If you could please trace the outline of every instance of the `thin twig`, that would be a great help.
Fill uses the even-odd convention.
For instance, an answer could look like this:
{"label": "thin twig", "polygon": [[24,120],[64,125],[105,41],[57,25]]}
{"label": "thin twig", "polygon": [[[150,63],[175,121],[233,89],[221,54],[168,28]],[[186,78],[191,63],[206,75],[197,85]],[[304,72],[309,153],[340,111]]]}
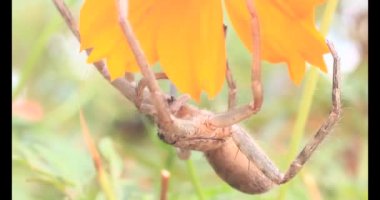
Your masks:
{"label": "thin twig", "polygon": [[90,134],[87,124],[83,115],[82,110],[80,110],[80,124],[82,128],[82,132],[84,140],[89,151],[92,157],[97,173],[97,175],[98,181],[104,193],[108,200],[116,200],[116,197],[114,193],[110,182],[108,179],[107,173],[103,167],[100,155]]}
{"label": "thin twig", "polygon": [[90,134],[88,129],[87,124],[83,115],[82,110],[80,110],[80,125],[81,123],[83,137],[87,147],[92,157],[95,167],[97,171],[101,171],[103,169],[100,155],[98,152]]}
{"label": "thin twig", "polygon": [[167,196],[169,184],[170,172],[164,169],[164,170],[161,171],[161,187],[160,200],[167,200]]}

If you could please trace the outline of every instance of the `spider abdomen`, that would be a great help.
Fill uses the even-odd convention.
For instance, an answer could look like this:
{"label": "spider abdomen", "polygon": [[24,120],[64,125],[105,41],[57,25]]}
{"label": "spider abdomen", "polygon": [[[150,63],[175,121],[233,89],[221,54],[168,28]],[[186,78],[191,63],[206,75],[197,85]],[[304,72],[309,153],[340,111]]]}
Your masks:
{"label": "spider abdomen", "polygon": [[243,192],[251,194],[256,194],[263,193],[269,190],[275,185],[277,185],[270,180],[251,162],[247,158],[239,149],[231,138],[219,148],[215,149],[205,152],[205,156],[220,178],[221,178],[231,186]]}

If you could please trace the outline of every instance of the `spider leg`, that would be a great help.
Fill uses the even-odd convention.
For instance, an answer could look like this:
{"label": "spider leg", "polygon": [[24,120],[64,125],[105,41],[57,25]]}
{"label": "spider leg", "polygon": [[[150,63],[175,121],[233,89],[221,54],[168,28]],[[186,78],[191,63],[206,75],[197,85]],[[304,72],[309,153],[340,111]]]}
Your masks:
{"label": "spider leg", "polygon": [[[176,116],[177,112],[180,110],[183,105],[185,105],[190,98],[191,97],[187,94],[185,94],[180,96],[176,99],[173,97],[175,96],[170,96],[173,98],[172,102],[169,103],[171,113],[175,116]],[[191,150],[178,147],[175,147],[177,156],[182,160],[186,160],[190,158],[191,154]],[[171,92],[172,95],[176,92]],[[174,88],[176,87],[172,87],[170,88]],[[172,83],[171,86],[173,86]],[[173,91],[175,90],[170,90]]]}
{"label": "spider leg", "polygon": [[[229,67],[228,58],[226,61],[226,77],[228,88],[228,110],[235,108],[236,104],[236,94],[237,90],[236,88],[236,84],[233,78],[232,73]],[[226,40],[227,33],[227,29],[228,27],[224,24],[223,23],[223,27],[225,38]]]}
{"label": "spider leg", "polygon": [[233,78],[232,73],[229,67],[228,62],[226,64],[226,78],[228,86],[228,110],[235,108],[236,104],[236,94],[237,90],[236,88],[236,84]]}
{"label": "spider leg", "polygon": [[173,114],[176,115],[178,111],[179,111],[182,106],[186,104],[188,100],[190,100],[191,97],[187,94],[185,94],[178,97],[178,98],[173,101],[170,105],[170,109]]}
{"label": "spider leg", "polygon": [[261,75],[261,64],[260,41],[260,32],[258,16],[253,4],[252,0],[246,0],[247,5],[251,18],[251,27],[253,38],[253,47],[252,56],[253,60],[251,70],[251,86],[253,98],[253,101],[246,105],[236,108],[230,110],[224,113],[218,114],[209,120],[211,124],[217,127],[225,127],[230,126],[245,119],[258,112],[261,108],[263,101],[263,94],[260,73]]}
{"label": "spider leg", "polygon": [[129,81],[130,82],[136,81],[135,80],[133,73],[127,72],[125,74],[125,79]]}
{"label": "spider leg", "polygon": [[191,155],[191,151],[190,150],[177,147],[175,148],[176,150],[177,156],[182,160],[187,160],[189,159]]}
{"label": "spider leg", "polygon": [[[175,99],[174,98],[175,95],[172,94],[171,97],[172,95],[173,100],[168,100],[171,113],[175,115],[178,110],[184,105],[185,105],[190,98],[191,97],[187,94],[182,95]],[[135,103],[137,108],[140,108],[144,98],[144,89],[147,87],[148,81],[147,79],[143,77],[138,83],[136,89],[136,99]],[[160,73],[155,73],[155,76],[156,80],[168,79],[167,75],[163,72],[158,72]],[[175,86],[171,84],[170,83],[171,89],[174,88],[175,90]]]}
{"label": "spider leg", "polygon": [[144,78],[147,80],[147,86],[151,94],[151,97],[154,105],[157,110],[157,121],[160,126],[165,129],[170,129],[173,123],[173,119],[172,119],[169,111],[167,102],[165,101],[153,72],[150,68],[147,59],[144,54],[143,51],[134,34],[131,26],[127,18],[127,12],[128,0],[117,0],[118,15],[119,23],[122,29],[123,33],[127,40],[133,53]]}
{"label": "spider leg", "polygon": [[327,119],[321,126],[317,132],[312,140],[310,140],[292,163],[284,176],[275,165],[265,154],[254,142],[250,136],[243,131],[238,130],[240,129],[235,128],[232,134],[233,139],[241,152],[242,152],[246,155],[248,159],[256,165],[258,169],[272,181],[277,184],[281,184],[285,183],[291,179],[300,171],[302,167],[307,161],[313,153],[318,146],[331,131],[333,127],[338,120],[341,112],[340,89],[340,73],[339,58],[332,44],[328,42],[328,46],[332,55],[334,59],[333,79],[332,90],[332,110],[329,115]]}
{"label": "spider leg", "polygon": [[[136,99],[135,103],[137,108],[141,108],[140,107],[144,97],[143,98],[144,89],[147,87],[148,83],[148,79],[144,77],[138,82],[138,84],[136,88]],[[159,73],[155,73],[155,79],[158,80],[163,79],[167,79],[167,75],[165,73],[161,72]]]}
{"label": "spider leg", "polygon": [[[177,90],[174,84],[170,83],[170,91],[169,91],[171,98],[169,101],[170,110],[173,115],[176,116],[178,111],[180,110],[182,106],[186,104],[186,103],[190,98],[190,96],[186,94],[184,95],[179,96],[177,99],[175,98],[177,95]],[[175,147],[176,153],[178,157],[182,160],[187,160],[190,158],[191,154],[191,150],[178,147]]]}
{"label": "spider leg", "polygon": [[332,96],[332,109],[327,119],[321,126],[317,132],[311,140],[307,143],[303,149],[292,163],[286,173],[281,183],[285,183],[291,179],[299,172],[302,167],[308,160],[318,146],[325,138],[331,131],[334,125],[336,124],[340,117],[341,111],[341,89],[340,91],[341,86],[340,79],[341,79],[340,74],[340,59],[332,43],[328,42],[327,43],[334,60],[333,69],[333,73]]}
{"label": "spider leg", "polygon": [[254,141],[250,135],[249,135],[238,127],[234,126],[232,126],[236,128],[232,131],[232,137],[239,150],[240,151],[245,155],[250,162],[253,162],[256,167],[267,177],[272,181],[275,183],[279,184],[283,178],[283,174],[281,173],[277,167],[268,157]]}
{"label": "spider leg", "polygon": [[[119,14],[119,19],[120,25],[129,43],[144,76],[148,80],[147,85],[149,88],[154,105],[155,109],[150,105],[146,105],[143,109],[139,109],[144,113],[154,113],[154,110],[157,110],[159,122],[168,128],[171,128],[171,123],[172,121],[169,110],[166,111],[167,105],[159,88],[157,82],[154,78],[154,74],[150,69],[147,60],[144,55],[141,48],[138,43],[128,22],[126,19],[127,13],[126,15],[127,2],[123,0],[119,1],[119,0],[116,1]],[[110,83],[128,99],[133,102],[136,102],[136,87],[134,83],[134,79],[133,74],[129,73],[125,73],[125,78],[118,78]],[[78,32],[77,24],[72,14],[65,4],[63,0],[53,0],[56,7],[64,19],[66,23],[78,41],[80,41],[79,30]],[[103,76],[105,79],[110,80],[109,73],[105,64],[103,60],[93,63],[98,70]],[[91,53],[91,49],[86,49],[87,54]],[[124,6],[120,6],[120,3],[124,3]]]}

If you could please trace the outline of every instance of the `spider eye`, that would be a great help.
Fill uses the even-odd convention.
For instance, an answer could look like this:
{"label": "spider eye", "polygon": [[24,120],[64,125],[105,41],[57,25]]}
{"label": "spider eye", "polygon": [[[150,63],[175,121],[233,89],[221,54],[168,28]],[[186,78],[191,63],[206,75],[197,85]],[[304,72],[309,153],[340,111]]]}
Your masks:
{"label": "spider eye", "polygon": [[167,98],[167,101],[169,105],[171,104],[176,100],[174,96],[169,96],[171,97]]}

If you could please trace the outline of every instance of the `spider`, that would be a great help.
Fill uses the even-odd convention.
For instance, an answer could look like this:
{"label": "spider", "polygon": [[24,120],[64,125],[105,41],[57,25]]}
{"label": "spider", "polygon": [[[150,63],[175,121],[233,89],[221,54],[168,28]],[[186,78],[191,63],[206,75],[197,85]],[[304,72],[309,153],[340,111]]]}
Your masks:
{"label": "spider", "polygon": [[[251,88],[252,86],[253,101],[246,105],[236,108],[236,87],[227,63],[226,78],[229,90],[228,101],[228,110],[223,113],[214,113],[185,103],[190,98],[187,94],[176,98],[162,92],[158,86],[157,79],[167,79],[165,74],[152,72],[127,19],[126,11],[119,8],[126,8],[120,4],[127,2],[119,0],[117,5],[119,9],[119,21],[125,36],[134,54],[143,76],[141,80],[136,82],[132,74],[126,72],[126,77],[114,80],[110,83],[129,100],[134,103],[136,107],[141,113],[152,116],[158,128],[158,137],[163,141],[175,147],[180,158],[185,159],[189,158],[191,150],[202,151],[210,164],[218,175],[231,186],[243,192],[253,194],[263,193],[278,185],[284,184],[294,177],[308,160],[318,146],[331,131],[333,127],[339,119],[341,112],[340,89],[340,77],[339,58],[331,42],[326,42],[333,57],[332,110],[313,138],[309,141],[291,164],[286,172],[282,173],[255,142],[253,138],[241,127],[237,123],[255,114],[260,110],[263,100],[262,90],[260,78],[260,68],[258,30],[258,22],[255,11],[249,0],[246,4],[250,11],[252,23],[252,29],[255,35],[255,45],[256,52],[253,56]],[[74,19],[62,0],[54,0],[55,4],[73,33],[79,40],[79,33]],[[102,75],[109,80],[109,76],[104,62],[100,61],[94,64]]]}

